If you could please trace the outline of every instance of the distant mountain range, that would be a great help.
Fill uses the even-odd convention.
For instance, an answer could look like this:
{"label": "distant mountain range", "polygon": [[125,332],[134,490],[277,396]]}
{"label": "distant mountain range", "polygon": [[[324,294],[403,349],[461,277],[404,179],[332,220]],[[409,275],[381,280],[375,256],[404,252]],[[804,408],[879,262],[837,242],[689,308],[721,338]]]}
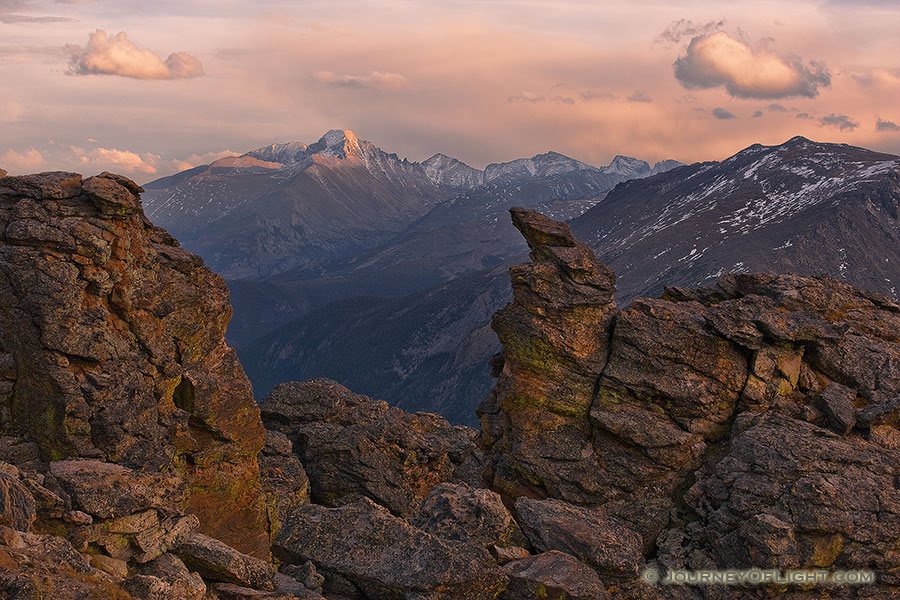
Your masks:
{"label": "distant mountain range", "polygon": [[646,176],[680,164],[673,160],[655,164],[620,155],[601,169],[553,152],[476,169],[440,153],[421,163],[410,162],[358,138],[352,131],[332,130],[312,145],[297,142],[270,145],[236,157],[229,157],[147,184],[143,200],[148,217],[174,234],[186,248],[201,255],[209,266],[229,280],[235,315],[228,332],[230,343],[241,348],[264,333],[330,302],[358,296],[397,297],[423,290],[460,276],[494,266],[523,252],[526,247],[506,216],[507,208],[522,204],[564,220],[579,215],[603,197],[616,184],[629,178]]}
{"label": "distant mountain range", "polygon": [[480,171],[440,153],[421,163],[411,162],[358,138],[352,131],[332,130],[312,145],[296,142],[266,146],[237,157],[228,157],[149,183],[143,198],[147,215],[153,222],[168,229],[187,248],[201,255],[210,267],[228,279],[260,280],[287,272],[311,272],[317,277],[332,269],[325,263],[354,256],[393,240],[443,201],[457,201],[461,193],[486,189],[478,197],[510,195],[513,181],[548,181],[550,188],[544,194],[549,201],[600,196],[624,179],[646,176],[679,164],[669,160],[652,167],[646,162],[627,157],[616,157],[608,167],[597,168],[553,152],[505,163],[492,164]]}

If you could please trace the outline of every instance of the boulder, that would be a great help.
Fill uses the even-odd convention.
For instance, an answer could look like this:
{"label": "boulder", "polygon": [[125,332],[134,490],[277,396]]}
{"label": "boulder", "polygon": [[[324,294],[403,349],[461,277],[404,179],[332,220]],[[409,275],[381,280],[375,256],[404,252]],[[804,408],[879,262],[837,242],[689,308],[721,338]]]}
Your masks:
{"label": "boulder", "polygon": [[196,573],[191,573],[180,559],[172,553],[166,553],[147,563],[139,566],[140,575],[154,577],[165,584],[165,595],[160,596],[160,600],[201,600],[206,596],[207,586],[201,577]]}
{"label": "boulder", "polygon": [[310,561],[323,570],[328,581],[332,572],[351,583],[350,590],[357,588],[372,600],[448,600],[462,598],[473,600],[493,599],[506,586],[507,580],[484,548],[466,542],[444,540],[414,527],[368,499],[334,509],[311,504],[303,507],[291,515],[276,538],[273,550],[284,562],[295,563]]}
{"label": "boulder", "polygon": [[534,556],[507,563],[503,568],[510,578],[509,588],[500,595],[500,600],[531,600],[537,598],[549,600],[605,600],[609,598],[609,594],[596,572],[569,554],[557,551],[551,551]]}
{"label": "boulder", "polygon": [[413,415],[379,401],[354,393],[332,381],[321,379],[299,383],[295,382],[278,385],[260,405],[266,427],[284,434],[293,441],[294,449],[309,477],[311,498],[314,502],[330,506],[338,506],[367,497],[386,507],[398,516],[411,516],[428,492],[438,483],[455,480],[472,471],[472,462],[479,462],[475,431],[462,427],[454,427],[437,415],[421,413]]}
{"label": "boulder", "polygon": [[193,534],[179,544],[176,551],[186,565],[197,571],[206,579],[235,584],[261,590],[274,590],[276,586],[274,580],[274,568],[269,563],[242,553],[220,541],[201,534]]}
{"label": "boulder", "polygon": [[172,513],[178,512],[178,507],[186,498],[185,484],[181,479],[158,473],[142,473],[114,463],[83,459],[52,462],[49,471],[71,497],[75,507],[93,516],[105,519],[127,516],[150,508]]}
{"label": "boulder", "polygon": [[554,499],[539,500],[520,498],[515,505],[518,521],[525,535],[534,547],[543,552],[554,550],[568,553],[597,570],[603,577],[613,579],[626,579],[636,577],[644,563],[641,537],[621,520],[603,515],[598,511],[573,505]]}
{"label": "boulder", "polygon": [[434,487],[425,499],[415,516],[410,519],[410,524],[443,539],[463,541],[488,548],[493,547],[520,546],[526,541],[517,524],[497,493],[484,489],[473,488],[466,484],[443,483]]}

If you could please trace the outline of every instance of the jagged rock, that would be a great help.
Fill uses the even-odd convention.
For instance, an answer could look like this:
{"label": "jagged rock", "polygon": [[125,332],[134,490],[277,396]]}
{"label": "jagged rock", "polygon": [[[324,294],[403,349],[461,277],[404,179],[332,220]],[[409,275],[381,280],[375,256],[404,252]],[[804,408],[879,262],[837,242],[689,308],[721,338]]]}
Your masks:
{"label": "jagged rock", "polygon": [[[224,342],[224,331],[231,314],[226,285],[164,231],[149,224],[141,210],[138,185],[123,177],[106,173],[84,180],[77,174],[58,172],[2,179],[0,189],[0,321],[0,356],[12,356],[12,364],[2,361],[0,393],[9,396],[0,415],[0,434],[10,437],[12,429],[26,433],[26,443],[36,443],[44,461],[73,457],[102,460],[147,472],[171,472],[186,479],[188,496],[182,509],[199,516],[203,530],[249,552],[267,555],[266,513],[259,492],[257,455],[263,446],[263,430],[249,384],[233,352]],[[26,460],[21,446],[14,461]]]}
{"label": "jagged rock", "polygon": [[410,524],[422,530],[444,539],[464,541],[489,548],[493,546],[503,547],[513,545],[521,545],[526,541],[517,524],[497,493],[489,490],[473,488],[465,484],[444,483],[434,487],[425,499],[416,515],[410,519]]}
{"label": "jagged rock", "polygon": [[278,385],[260,405],[266,426],[289,436],[309,477],[311,498],[314,502],[330,506],[339,506],[366,496],[401,516],[411,515],[431,488],[438,483],[471,476],[473,464],[480,465],[474,430],[462,427],[454,427],[437,415],[421,413],[413,415],[386,404],[351,392],[333,381],[320,379],[299,383],[294,382]]}
{"label": "jagged rock", "polygon": [[511,562],[504,566],[504,571],[511,577],[508,589],[500,595],[501,600],[531,600],[535,598],[545,598],[549,600],[601,600],[608,599],[609,595],[601,580],[593,570],[569,554],[556,551],[552,551]]}
{"label": "jagged rock", "polygon": [[856,396],[855,391],[837,383],[832,382],[822,391],[818,399],[818,406],[822,411],[830,429],[841,435],[845,435],[852,429],[856,422],[856,410],[854,403]]}
{"label": "jagged rock", "polygon": [[0,472],[0,525],[9,527],[21,531],[28,531],[36,516],[35,500],[26,487],[21,484],[16,477]]}
{"label": "jagged rock", "polygon": [[606,332],[617,311],[614,301],[615,278],[612,272],[598,261],[591,250],[575,240],[568,227],[531,211],[511,209],[513,223],[523,234],[531,251],[532,264],[517,266],[510,270],[515,300],[493,316],[492,325],[503,345],[502,362],[498,382],[491,395],[479,408],[484,442],[493,449],[496,460],[494,488],[512,496],[552,489],[563,498],[576,493],[563,491],[581,468],[569,469],[569,465],[591,452],[589,412],[597,378],[607,360],[609,336]]}
{"label": "jagged rock", "polygon": [[204,578],[227,583],[232,583],[261,590],[275,590],[274,569],[269,563],[241,553],[220,541],[201,534],[193,534],[178,545],[177,552],[189,567],[198,571]]}
{"label": "jagged rock", "polygon": [[268,517],[270,538],[274,538],[285,515],[294,509],[309,502],[309,481],[303,466],[293,452],[293,444],[282,432],[266,431],[266,444],[258,459],[259,463],[262,491],[266,498],[266,508]]}
{"label": "jagged rock", "polygon": [[273,550],[283,561],[296,563],[310,561],[325,571],[326,581],[330,580],[329,573],[335,573],[347,579],[372,600],[404,599],[409,600],[448,600],[460,598],[483,600],[494,598],[506,585],[506,579],[485,549],[465,542],[444,540],[413,527],[367,498],[339,508],[328,508],[312,504],[303,507],[290,516],[275,541]]}
{"label": "jagged rock", "polygon": [[520,498],[515,505],[518,521],[527,538],[535,548],[543,552],[557,550],[571,554],[600,572],[606,578],[625,579],[636,576],[644,562],[642,554],[642,541],[639,535],[627,527],[623,521],[605,516],[598,511],[571,505],[555,499],[539,500]]}
{"label": "jagged rock", "polygon": [[105,519],[127,516],[150,508],[173,512],[185,499],[184,482],[178,478],[158,473],[142,473],[117,464],[91,460],[69,460],[50,463],[50,471],[69,495],[77,508],[91,515]]}

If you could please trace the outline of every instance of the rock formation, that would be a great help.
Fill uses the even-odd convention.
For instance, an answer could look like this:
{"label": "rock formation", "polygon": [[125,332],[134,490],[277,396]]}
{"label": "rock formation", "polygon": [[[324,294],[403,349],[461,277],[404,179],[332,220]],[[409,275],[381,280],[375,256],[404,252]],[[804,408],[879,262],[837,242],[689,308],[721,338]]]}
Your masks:
{"label": "rock formation", "polygon": [[263,446],[263,429],[249,384],[234,353],[224,342],[224,331],[231,314],[225,283],[161,229],[153,227],[144,217],[139,200],[140,188],[125,178],[106,173],[84,180],[78,174],[56,173],[0,179],[0,361],[4,366],[5,392],[0,398],[3,432],[17,433],[37,443],[43,460],[77,457],[104,460],[150,472],[171,472],[188,482],[184,508],[200,517],[201,529],[258,556],[268,555],[264,512],[259,504],[257,455]]}
{"label": "rock formation", "polygon": [[[899,593],[900,492],[896,478],[900,472],[900,305],[888,298],[824,278],[743,274],[722,276],[714,286],[698,290],[668,289],[662,299],[639,299],[623,311],[613,305],[610,273],[561,224],[513,209],[513,220],[530,244],[533,264],[511,270],[515,300],[495,317],[494,326],[505,347],[496,362],[499,381],[480,411],[494,487],[510,499],[521,496],[516,504],[518,522],[537,549],[566,551],[591,564],[590,547],[609,549],[637,535],[649,565],[670,568],[778,567],[783,568],[875,569],[880,584],[865,591],[881,598]],[[607,543],[589,544],[590,532],[605,522],[618,523]],[[632,545],[611,554],[636,569],[641,561]],[[617,588],[622,597],[642,597],[630,583]]]}

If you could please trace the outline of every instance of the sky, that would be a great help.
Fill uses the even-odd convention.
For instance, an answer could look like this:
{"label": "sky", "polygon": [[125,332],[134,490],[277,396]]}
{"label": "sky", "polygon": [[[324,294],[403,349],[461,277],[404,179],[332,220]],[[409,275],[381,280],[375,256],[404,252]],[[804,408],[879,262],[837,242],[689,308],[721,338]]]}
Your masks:
{"label": "sky", "polygon": [[618,153],[653,162],[670,158],[687,162],[723,159],[753,143],[778,144],[796,135],[900,153],[900,1],[850,0],[719,2],[536,0],[235,1],[231,0],[0,0],[0,167],[12,173],[67,169],[88,174],[108,170],[125,174],[142,183],[187,168],[277,142],[314,142],[328,129],[349,129],[384,149],[418,161],[441,151],[477,167],[553,150],[595,165],[605,165]]}

